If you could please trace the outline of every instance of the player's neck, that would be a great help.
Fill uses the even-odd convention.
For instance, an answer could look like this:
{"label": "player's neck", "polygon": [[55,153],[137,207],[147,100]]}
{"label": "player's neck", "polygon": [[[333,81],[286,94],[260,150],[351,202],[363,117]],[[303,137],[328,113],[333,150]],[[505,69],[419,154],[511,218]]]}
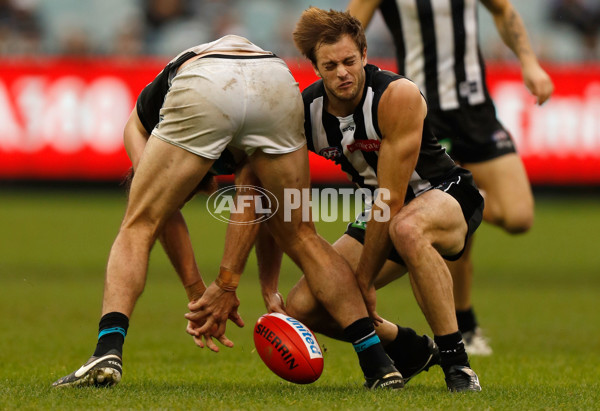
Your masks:
{"label": "player's neck", "polygon": [[362,93],[358,95],[352,100],[342,100],[334,96],[333,97],[328,93],[326,97],[325,110],[329,113],[337,117],[346,117],[354,113],[362,98]]}

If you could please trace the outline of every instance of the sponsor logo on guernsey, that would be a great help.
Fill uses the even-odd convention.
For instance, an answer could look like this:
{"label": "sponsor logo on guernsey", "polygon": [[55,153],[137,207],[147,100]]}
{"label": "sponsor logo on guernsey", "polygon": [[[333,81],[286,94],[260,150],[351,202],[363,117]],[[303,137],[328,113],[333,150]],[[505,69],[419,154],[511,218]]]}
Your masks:
{"label": "sponsor logo on guernsey", "polygon": [[318,154],[330,160],[335,160],[339,158],[342,154],[341,150],[337,147],[328,147],[321,149]]}
{"label": "sponsor logo on guernsey", "polygon": [[311,359],[314,358],[322,358],[323,356],[320,348],[315,337],[311,331],[303,324],[299,321],[291,317],[283,315],[279,313],[272,313],[272,315],[276,316],[291,325],[292,327],[297,333],[300,336],[308,351]]}
{"label": "sponsor logo on guernsey", "polygon": [[357,150],[363,151],[364,152],[368,152],[379,151],[381,142],[378,140],[373,140],[367,139],[369,140],[357,140],[353,143],[346,146],[347,149],[352,153]]}

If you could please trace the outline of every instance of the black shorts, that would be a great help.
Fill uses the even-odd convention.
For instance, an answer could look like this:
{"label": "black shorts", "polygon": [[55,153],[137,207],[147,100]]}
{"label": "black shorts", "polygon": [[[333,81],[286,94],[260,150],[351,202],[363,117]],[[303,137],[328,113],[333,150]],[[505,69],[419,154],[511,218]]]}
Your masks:
{"label": "black shorts", "polygon": [[451,110],[443,111],[439,109],[429,109],[427,116],[432,131],[442,145],[453,159],[461,164],[487,161],[507,154],[516,152],[515,144],[510,134],[497,119],[495,108],[491,100],[482,104]]}
{"label": "black shorts", "polygon": [[[470,172],[462,168],[458,168],[442,182],[430,189],[438,189],[447,193],[456,199],[460,205],[463,215],[468,226],[468,230],[465,239],[465,245],[470,236],[476,231],[482,220],[484,204],[484,200],[474,183]],[[358,241],[362,244],[364,244],[366,224],[361,217],[364,213],[357,217],[355,222],[348,224],[347,229],[345,233]],[[394,247],[386,258],[404,266],[406,265]],[[462,249],[458,254],[447,256],[443,256],[443,258],[450,261],[454,261],[460,258],[464,251],[464,245]]]}

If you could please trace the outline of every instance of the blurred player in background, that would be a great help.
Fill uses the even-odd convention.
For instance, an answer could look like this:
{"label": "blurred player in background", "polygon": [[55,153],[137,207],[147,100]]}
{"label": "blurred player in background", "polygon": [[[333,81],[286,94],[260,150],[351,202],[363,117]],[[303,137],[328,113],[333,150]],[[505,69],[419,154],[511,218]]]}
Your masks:
{"label": "blurred player in background", "polygon": [[[228,146],[247,154],[251,169],[263,186],[282,203],[284,188],[300,190],[309,186],[308,158],[303,129],[303,106],[298,86],[285,63],[270,52],[261,49],[244,38],[230,35],[215,41],[186,50],[176,57],[141,94],[125,130],[127,149],[135,169],[125,215],[109,256],[106,272],[105,285],[97,346],[91,358],[76,371],[54,382],[52,386],[104,386],[119,383],[122,373],[122,348],[133,309],[145,285],[150,250],[161,233],[177,225],[178,238],[171,243],[165,234],[167,252],[178,272],[189,272],[182,279],[192,297],[196,297],[204,288],[194,265],[188,237],[179,211]],[[281,248],[296,262],[308,278],[310,288],[343,329],[345,339],[354,344],[369,387],[402,388],[402,377],[384,351],[370,319],[355,278],[349,266],[316,232],[311,221],[302,221],[302,210],[291,211],[290,221],[285,221],[281,212],[269,220],[269,227]],[[188,319],[198,342],[204,338],[208,347],[217,350],[212,337],[227,346],[234,346],[224,335],[227,318],[242,327],[243,322],[237,311],[238,301],[235,292],[241,273],[231,267],[221,266],[218,277],[202,294],[217,297],[209,316]]]}
{"label": "blurred player in background", "polygon": [[[350,0],[349,11],[367,27],[375,11],[379,8],[396,46],[398,72],[413,80],[426,95],[429,110],[427,116],[433,132],[455,161],[471,171],[475,181],[485,198],[484,220],[514,234],[528,231],[534,221],[534,200],[526,173],[511,136],[497,119],[494,105],[487,90],[484,64],[478,44],[477,0]],[[520,61],[524,84],[536,98],[539,105],[543,104],[553,92],[553,82],[539,64],[530,44],[523,22],[509,0],[480,0],[492,15],[497,29],[502,39]],[[457,261],[448,263],[454,282],[454,295],[458,322],[468,353],[475,355],[490,355],[492,350],[478,325],[471,300],[473,268],[470,251],[472,246],[471,239],[462,257]]]}

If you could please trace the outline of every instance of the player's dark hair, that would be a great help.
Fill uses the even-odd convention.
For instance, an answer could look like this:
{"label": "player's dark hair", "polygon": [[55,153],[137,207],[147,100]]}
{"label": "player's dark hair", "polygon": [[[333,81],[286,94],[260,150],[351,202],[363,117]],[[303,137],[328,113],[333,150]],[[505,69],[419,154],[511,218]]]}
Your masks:
{"label": "player's dark hair", "polygon": [[367,46],[366,38],[364,30],[359,20],[352,16],[347,12],[338,11],[331,9],[328,11],[314,7],[309,7],[302,14],[293,33],[293,39],[295,44],[299,51],[316,66],[316,58],[315,54],[318,47],[323,44],[332,44],[338,42],[343,35],[349,35],[354,41],[358,47],[361,53]]}

